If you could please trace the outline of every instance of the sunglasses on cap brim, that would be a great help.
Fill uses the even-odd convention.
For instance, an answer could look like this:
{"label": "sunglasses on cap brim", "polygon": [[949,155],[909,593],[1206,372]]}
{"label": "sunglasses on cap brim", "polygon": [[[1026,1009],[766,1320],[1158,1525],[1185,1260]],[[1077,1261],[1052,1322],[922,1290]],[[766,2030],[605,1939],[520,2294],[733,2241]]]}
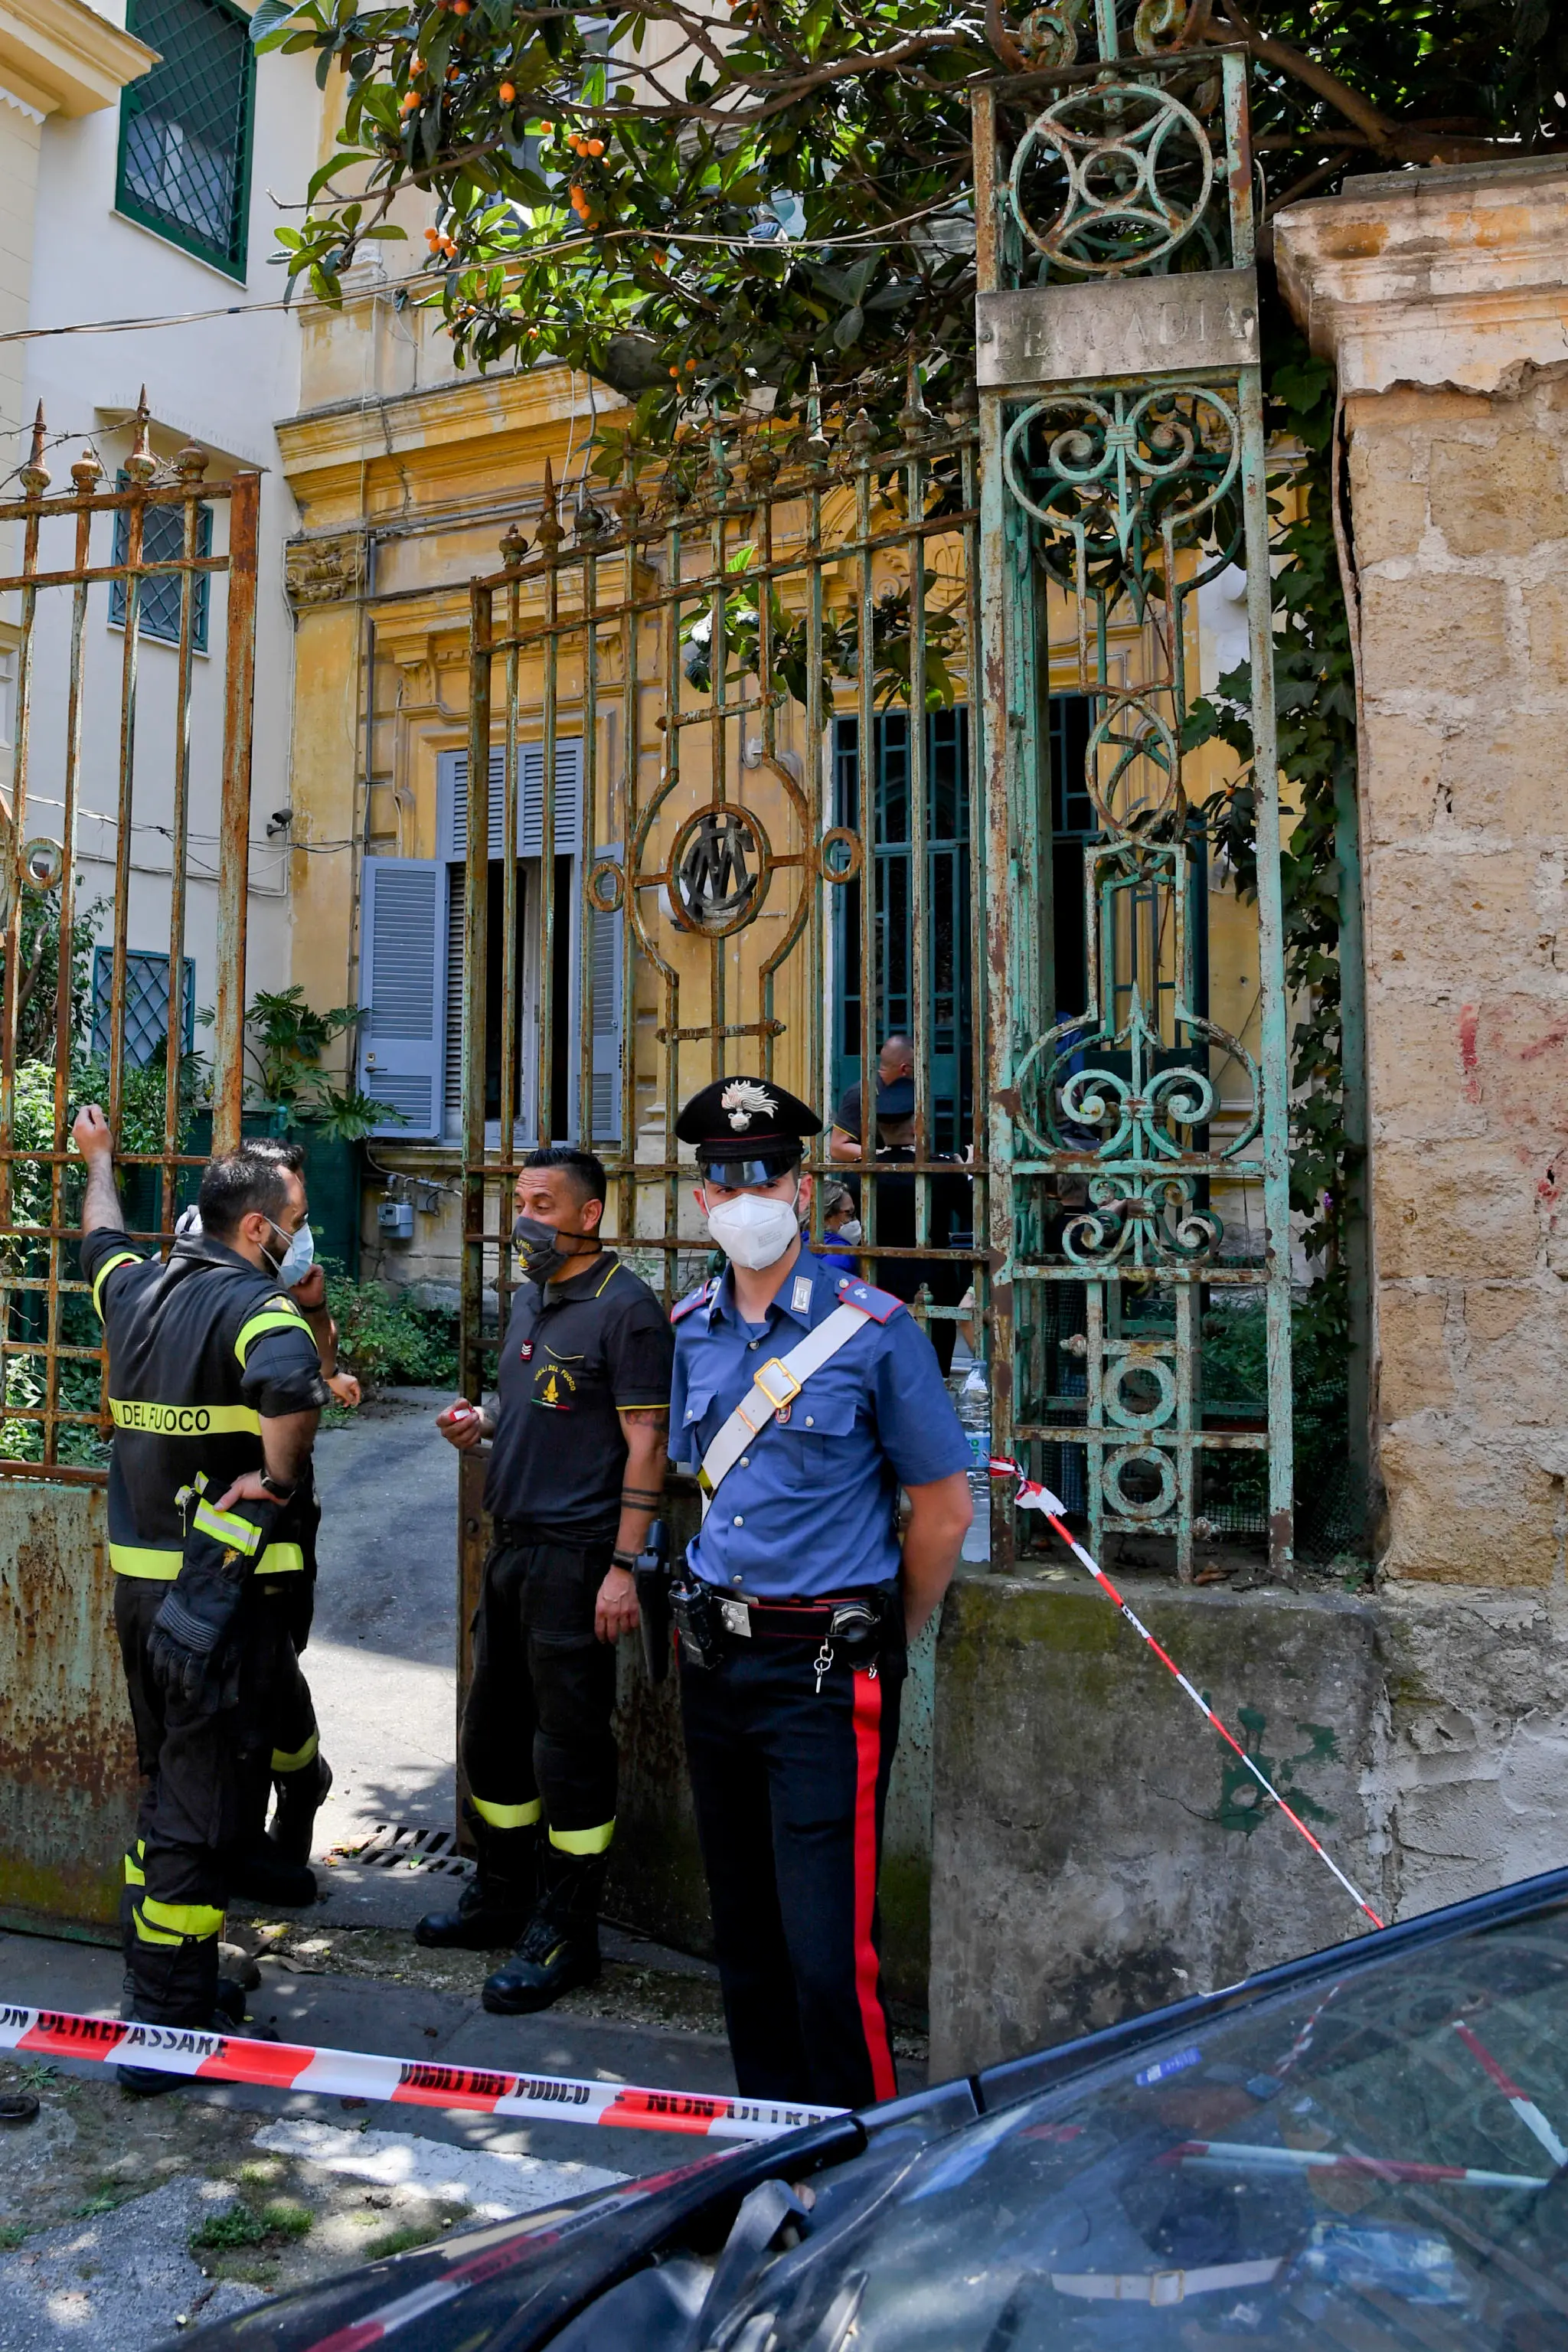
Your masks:
{"label": "sunglasses on cap brim", "polygon": [[699,1152],[696,1162],[702,1180],[727,1189],[739,1189],[768,1183],[793,1172],[799,1166],[802,1156],[797,1147],[746,1159],[716,1159]]}

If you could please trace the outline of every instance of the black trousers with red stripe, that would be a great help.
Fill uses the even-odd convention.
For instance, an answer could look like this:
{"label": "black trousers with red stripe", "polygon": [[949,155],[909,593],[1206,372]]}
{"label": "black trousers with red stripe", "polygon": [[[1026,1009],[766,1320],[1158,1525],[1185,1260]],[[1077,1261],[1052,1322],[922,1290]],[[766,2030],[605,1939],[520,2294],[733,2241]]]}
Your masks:
{"label": "black trousers with red stripe", "polygon": [[897,1738],[906,1661],[900,1649],[885,1656],[875,1673],[837,1660],[817,1686],[816,1640],[729,1638],[721,1662],[706,1671],[681,1663],[681,1703],[697,1822],[709,1886],[728,2031],[739,2091],[750,2096],[859,2107],[896,2095],[890,2035],[880,1984],[877,1887],[888,1784]]}

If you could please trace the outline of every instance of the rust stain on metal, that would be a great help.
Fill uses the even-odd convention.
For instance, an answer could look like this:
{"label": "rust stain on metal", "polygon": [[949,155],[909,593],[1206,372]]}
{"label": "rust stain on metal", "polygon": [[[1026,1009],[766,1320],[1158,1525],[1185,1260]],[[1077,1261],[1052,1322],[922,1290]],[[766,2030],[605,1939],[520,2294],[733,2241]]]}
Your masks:
{"label": "rust stain on metal", "polygon": [[100,1490],[0,1483],[0,1652],[5,1663],[5,1697],[0,1708],[0,1918],[13,1924],[110,1930],[116,1919],[121,1855],[133,1824],[137,1788],[133,1742],[110,1617],[103,1496]]}

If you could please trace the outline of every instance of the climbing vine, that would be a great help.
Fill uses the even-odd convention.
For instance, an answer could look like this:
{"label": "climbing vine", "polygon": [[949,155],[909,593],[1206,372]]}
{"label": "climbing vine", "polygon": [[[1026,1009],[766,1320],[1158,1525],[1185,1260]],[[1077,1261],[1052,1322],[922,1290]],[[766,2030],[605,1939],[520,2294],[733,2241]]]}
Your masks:
{"label": "climbing vine", "polygon": [[[1340,952],[1340,870],[1335,840],[1336,798],[1342,783],[1355,784],[1356,706],[1351,634],[1334,533],[1336,395],[1333,370],[1310,353],[1271,286],[1263,346],[1266,419],[1278,458],[1269,493],[1277,551],[1275,667],[1279,768],[1295,815],[1281,858],[1286,983],[1296,1013],[1291,1034],[1290,1200],[1304,1223],[1303,1245],[1324,1267],[1298,1325],[1299,1379],[1320,1384],[1342,1364],[1348,1332],[1345,1245],[1348,1182],[1358,1170],[1346,1129]],[[1192,707],[1184,738],[1188,749],[1216,739],[1231,748],[1239,762],[1235,777],[1205,803],[1204,814],[1245,898],[1256,898],[1256,786],[1250,723],[1250,667],[1246,664],[1221,677],[1215,694]]]}

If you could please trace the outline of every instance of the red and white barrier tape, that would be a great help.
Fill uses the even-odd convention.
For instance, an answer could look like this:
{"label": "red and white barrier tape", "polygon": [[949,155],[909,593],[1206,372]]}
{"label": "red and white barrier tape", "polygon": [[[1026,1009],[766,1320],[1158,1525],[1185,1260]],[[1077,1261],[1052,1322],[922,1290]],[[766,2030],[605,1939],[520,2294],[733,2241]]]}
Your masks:
{"label": "red and white barrier tape", "polygon": [[1385,1924],[1279,1792],[1133,1612],[1102,1570],[1065,1525],[1066,1504],[1041,1483],[1030,1479],[1020,1465],[1005,1457],[989,1456],[988,1468],[992,1476],[1015,1476],[1020,1481],[1015,1499],[1017,1507],[1042,1511],[1059,1537],[1112,1601],[1121,1615],[1157,1657],[1272,1801],[1323,1862],[1373,1925],[1381,1929]]}
{"label": "red and white barrier tape", "polygon": [[191,2078],[494,2115],[752,2141],[771,2139],[845,2110],[565,2078],[535,2077],[426,2060],[416,2061],[110,2020],[0,2003],[0,2049],[134,2065]]}
{"label": "red and white barrier tape", "polygon": [[1555,2168],[1568,2164],[1568,2150],[1539,2106],[1515,2084],[1468,2023],[1455,2020],[1453,2029],[1525,2126],[1550,2156]]}
{"label": "red and white barrier tape", "polygon": [[1307,2170],[1331,2172],[1391,2181],[1426,2184],[1458,2184],[1517,2190],[1539,2190],[1550,2185],[1549,2179],[1468,2168],[1245,2143],[1188,2141],[1174,2148],[1161,2161],[1211,2169],[1288,2172]]}

